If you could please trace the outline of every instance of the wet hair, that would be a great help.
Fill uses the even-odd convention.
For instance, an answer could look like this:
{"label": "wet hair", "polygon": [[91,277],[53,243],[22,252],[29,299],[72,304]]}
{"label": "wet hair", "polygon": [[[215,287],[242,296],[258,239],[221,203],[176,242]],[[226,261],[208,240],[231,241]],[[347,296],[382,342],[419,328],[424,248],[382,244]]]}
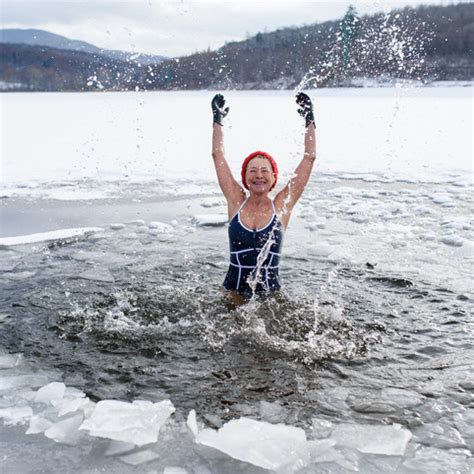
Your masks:
{"label": "wet hair", "polygon": [[248,189],[245,176],[246,175],[247,167],[250,161],[254,158],[259,157],[267,159],[270,162],[275,180],[270,190],[272,190],[276,185],[278,177],[278,169],[277,164],[273,157],[269,154],[263,151],[255,151],[246,157],[242,164],[241,174],[243,186]]}

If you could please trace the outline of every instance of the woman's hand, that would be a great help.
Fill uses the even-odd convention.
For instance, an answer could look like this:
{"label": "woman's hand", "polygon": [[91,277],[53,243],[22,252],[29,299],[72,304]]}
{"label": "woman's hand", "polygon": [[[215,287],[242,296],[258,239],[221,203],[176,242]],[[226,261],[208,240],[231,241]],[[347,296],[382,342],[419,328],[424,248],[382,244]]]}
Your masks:
{"label": "woman's hand", "polygon": [[229,111],[229,107],[224,108],[225,104],[225,100],[223,94],[216,94],[213,99],[211,103],[213,114],[213,122],[223,126],[223,120],[227,115]]}
{"label": "woman's hand", "polygon": [[296,96],[296,103],[301,107],[298,109],[298,113],[305,118],[307,128],[311,123],[315,124],[314,117],[313,105],[309,96],[303,92],[299,92]]}

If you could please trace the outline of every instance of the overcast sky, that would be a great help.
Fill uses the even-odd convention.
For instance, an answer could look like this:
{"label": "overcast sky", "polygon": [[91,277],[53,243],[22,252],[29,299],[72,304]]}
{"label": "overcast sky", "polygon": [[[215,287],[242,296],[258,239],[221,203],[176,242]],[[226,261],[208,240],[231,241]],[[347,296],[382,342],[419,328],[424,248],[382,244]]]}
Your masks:
{"label": "overcast sky", "polygon": [[269,31],[288,26],[297,26],[341,18],[349,5],[353,4],[361,15],[402,7],[407,5],[416,6],[422,4],[446,4],[459,3],[448,0],[416,1],[409,0],[393,2],[381,1],[333,1],[243,0],[237,1],[217,0],[213,1],[183,0],[166,1],[150,0],[105,1],[99,0],[58,0],[54,1],[34,0],[1,0],[0,15],[2,28],[35,28],[42,29],[74,39],[82,40],[103,48],[171,56],[181,56],[209,48],[216,49],[228,41],[241,40],[260,32]]}

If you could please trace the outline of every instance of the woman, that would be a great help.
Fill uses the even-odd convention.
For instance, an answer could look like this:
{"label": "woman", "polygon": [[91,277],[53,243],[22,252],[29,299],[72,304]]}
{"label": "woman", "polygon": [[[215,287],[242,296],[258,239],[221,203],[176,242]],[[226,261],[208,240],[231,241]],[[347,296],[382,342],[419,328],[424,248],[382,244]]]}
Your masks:
{"label": "woman", "polygon": [[274,159],[267,153],[260,151],[253,152],[244,160],[241,171],[242,185],[236,181],[225,158],[224,147],[223,121],[230,110],[225,107],[225,99],[221,94],[217,94],[212,101],[213,118],[212,155],[220,187],[227,201],[229,221],[230,265],[224,284],[233,302],[240,303],[256,294],[274,291],[280,288],[278,269],[283,233],[288,225],[292,210],[302,193],[309,179],[316,156],[316,144],[313,105],[308,95],[300,92],[296,97],[296,102],[300,107],[298,111],[305,119],[306,125],[304,144],[304,155],[292,178],[284,188],[278,192],[273,200],[269,196],[270,191],[276,186],[278,175],[278,168]]}

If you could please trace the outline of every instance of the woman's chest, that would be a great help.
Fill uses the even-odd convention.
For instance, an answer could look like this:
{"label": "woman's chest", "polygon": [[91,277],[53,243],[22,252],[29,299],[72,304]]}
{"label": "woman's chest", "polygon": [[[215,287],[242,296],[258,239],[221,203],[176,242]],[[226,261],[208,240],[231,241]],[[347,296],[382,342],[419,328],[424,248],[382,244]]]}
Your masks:
{"label": "woman's chest", "polygon": [[271,222],[274,216],[272,207],[269,209],[257,212],[253,212],[248,210],[242,210],[239,214],[239,219],[241,224],[246,228],[253,231],[256,230],[261,230],[267,227]]}

